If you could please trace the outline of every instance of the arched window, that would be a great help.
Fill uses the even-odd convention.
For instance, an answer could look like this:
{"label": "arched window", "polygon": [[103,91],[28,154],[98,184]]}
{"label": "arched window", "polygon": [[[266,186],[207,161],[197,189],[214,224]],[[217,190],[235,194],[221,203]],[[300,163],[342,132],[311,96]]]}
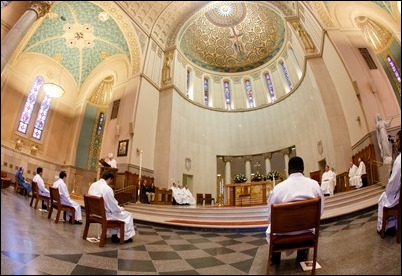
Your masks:
{"label": "arched window", "polygon": [[191,70],[187,69],[186,81],[187,85],[186,92],[186,96],[189,97],[190,85],[190,71]]}
{"label": "arched window", "polygon": [[390,56],[387,56],[387,60],[396,78],[399,83],[401,83],[401,78],[400,73],[397,67],[394,62]]}
{"label": "arched window", "polygon": [[48,113],[52,99],[50,96],[46,95],[45,94],[44,98],[41,103],[37,118],[35,122],[33,134],[32,135],[34,139],[40,140],[42,136]]}
{"label": "arched window", "polygon": [[293,89],[293,86],[291,81],[290,76],[288,72],[287,68],[284,62],[281,62],[279,63],[280,65],[285,78],[287,85],[289,89],[289,91]]}
{"label": "arched window", "polygon": [[265,76],[266,81],[268,90],[269,98],[269,102],[272,102],[276,100],[275,91],[274,93],[274,88],[271,77],[269,73],[266,73]]}
{"label": "arched window", "polygon": [[224,91],[225,101],[225,105],[226,109],[231,110],[231,99],[230,86],[228,81],[224,81]]}
{"label": "arched window", "polygon": [[250,80],[246,80],[245,82],[246,96],[247,94],[248,106],[250,108],[255,107],[253,94],[252,92],[252,88]]}
{"label": "arched window", "polygon": [[[22,110],[18,126],[17,131],[26,135],[29,128],[30,121],[33,114],[38,96],[44,82],[43,76],[37,76],[27,97],[23,110]],[[34,125],[32,133],[32,136],[34,139],[41,140],[44,128],[46,122],[52,99],[49,95],[44,95],[39,108]]]}
{"label": "arched window", "polygon": [[205,106],[209,106],[209,82],[208,78],[204,78],[203,88],[204,92],[204,100]]}
{"label": "arched window", "polygon": [[32,115],[36,102],[37,97],[44,82],[43,77],[39,76],[35,79],[35,80],[33,85],[27,98],[24,108],[22,112],[17,130],[22,133],[26,135],[28,128]]}

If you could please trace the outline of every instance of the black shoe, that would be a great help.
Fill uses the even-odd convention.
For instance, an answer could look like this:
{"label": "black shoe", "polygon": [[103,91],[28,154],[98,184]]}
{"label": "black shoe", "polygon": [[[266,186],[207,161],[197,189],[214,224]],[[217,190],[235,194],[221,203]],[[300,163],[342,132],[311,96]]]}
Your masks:
{"label": "black shoe", "polygon": [[75,221],[75,225],[81,225],[84,224],[80,221]]}
{"label": "black shoe", "polygon": [[396,227],[394,226],[395,227],[391,227],[387,229],[386,228],[385,234],[387,235],[394,236],[396,232]]}
{"label": "black shoe", "polygon": [[117,237],[117,234],[113,234],[111,238],[112,239],[112,243],[119,243],[120,242],[120,238]]}
{"label": "black shoe", "polygon": [[133,239],[131,238],[128,239],[123,242],[125,243],[129,243],[133,242]]}
{"label": "black shoe", "polygon": [[305,261],[307,261],[307,250],[299,250],[298,252],[297,250],[297,254],[296,261],[297,263]]}
{"label": "black shoe", "polygon": [[271,265],[279,265],[281,261],[281,254],[280,252],[278,253],[273,253],[271,259]]}

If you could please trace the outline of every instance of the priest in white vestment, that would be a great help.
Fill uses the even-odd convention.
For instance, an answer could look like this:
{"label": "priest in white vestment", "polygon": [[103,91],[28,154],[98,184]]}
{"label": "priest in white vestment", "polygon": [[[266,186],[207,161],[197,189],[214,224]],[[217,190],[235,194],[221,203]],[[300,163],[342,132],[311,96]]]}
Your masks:
{"label": "priest in white vestment", "polygon": [[[135,234],[134,222],[132,213],[127,211],[122,207],[118,205],[118,201],[115,199],[113,189],[109,185],[113,182],[114,176],[113,172],[109,171],[104,171],[101,178],[97,182],[92,183],[87,194],[99,197],[103,197],[106,211],[106,216],[108,220],[119,220],[125,222],[124,227],[124,238],[125,242],[131,242],[132,238]],[[107,235],[112,235],[113,240],[113,235],[117,235],[118,238],[120,238],[120,233],[119,228],[111,229],[109,227]]]}
{"label": "priest in white vestment", "polygon": [[349,181],[349,186],[351,186],[351,187],[355,185],[353,181],[352,180],[356,174],[357,172],[358,167],[352,162],[354,161],[351,161],[350,164],[349,173],[348,171]]}
{"label": "priest in white vestment", "polygon": [[352,179],[352,186],[354,186],[357,188],[358,188],[362,187],[363,183],[361,177],[367,173],[365,164],[359,156],[358,160],[359,166],[355,175]]}
{"label": "priest in white vestment", "polygon": [[324,195],[328,193],[331,197],[334,193],[334,180],[333,178],[334,176],[328,165],[326,165],[325,170],[321,178],[321,189]]}

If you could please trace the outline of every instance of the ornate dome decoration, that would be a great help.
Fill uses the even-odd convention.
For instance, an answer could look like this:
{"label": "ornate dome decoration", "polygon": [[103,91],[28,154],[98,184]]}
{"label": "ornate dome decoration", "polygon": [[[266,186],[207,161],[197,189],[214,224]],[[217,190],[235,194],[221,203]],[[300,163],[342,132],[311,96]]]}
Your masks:
{"label": "ornate dome decoration", "polygon": [[180,42],[179,47],[184,55],[195,64],[205,69],[217,72],[224,73],[242,72],[254,69],[267,63],[273,59],[280,51],[283,46],[286,37],[285,32],[285,26],[283,18],[267,4],[261,4],[257,2],[220,2],[211,5],[194,16],[182,31],[179,40]]}
{"label": "ornate dome decoration", "polygon": [[377,22],[365,16],[358,16],[354,20],[358,28],[361,29],[367,42],[374,48],[377,53],[382,51],[391,42],[392,38],[392,33],[383,26]]}
{"label": "ornate dome decoration", "polygon": [[232,27],[242,22],[246,15],[246,7],[244,2],[220,2],[216,7],[209,11],[205,13],[206,18],[213,24],[217,26],[224,27]]}

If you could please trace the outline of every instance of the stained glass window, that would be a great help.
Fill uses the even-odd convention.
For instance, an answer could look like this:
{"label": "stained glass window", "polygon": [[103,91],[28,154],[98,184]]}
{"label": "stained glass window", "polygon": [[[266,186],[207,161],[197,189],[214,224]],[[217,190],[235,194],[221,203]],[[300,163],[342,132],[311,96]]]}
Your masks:
{"label": "stained glass window", "polygon": [[393,72],[398,82],[401,83],[401,78],[400,73],[398,69],[390,56],[387,56],[387,60],[390,65]]}
{"label": "stained glass window", "polygon": [[226,81],[224,83],[224,91],[225,99],[226,109],[230,110],[231,108],[231,101],[230,88],[229,83],[230,82]]}
{"label": "stained glass window", "polygon": [[254,99],[252,91],[252,88],[250,80],[246,80],[245,83],[246,93],[247,95],[248,105],[250,108],[255,106],[254,103]]}
{"label": "stained glass window", "polygon": [[204,85],[203,83],[204,89],[204,100],[205,106],[209,106],[209,82],[208,78],[204,78]]}
{"label": "stained glass window", "polygon": [[28,126],[30,122],[34,108],[38,94],[44,82],[43,77],[39,76],[35,79],[35,80],[25,103],[25,105],[20,118],[19,124],[17,130],[22,133],[26,134],[28,129]]}
{"label": "stained glass window", "polygon": [[285,77],[285,79],[290,90],[294,89],[293,88],[293,85],[292,85],[290,77],[286,66],[284,62],[281,62],[280,64]]}
{"label": "stained glass window", "polygon": [[52,99],[49,95],[45,95],[43,100],[42,100],[38,114],[35,122],[34,129],[32,136],[34,138],[38,140],[40,140],[42,136],[44,127],[45,124]]}
{"label": "stained glass window", "polygon": [[97,135],[100,135],[102,132],[104,124],[104,119],[105,115],[102,111],[99,115],[98,119],[97,130]]}
{"label": "stained glass window", "polygon": [[272,100],[270,101],[275,101],[276,99],[273,85],[272,80],[269,73],[266,73],[265,76],[266,81],[268,89],[270,99]]}

